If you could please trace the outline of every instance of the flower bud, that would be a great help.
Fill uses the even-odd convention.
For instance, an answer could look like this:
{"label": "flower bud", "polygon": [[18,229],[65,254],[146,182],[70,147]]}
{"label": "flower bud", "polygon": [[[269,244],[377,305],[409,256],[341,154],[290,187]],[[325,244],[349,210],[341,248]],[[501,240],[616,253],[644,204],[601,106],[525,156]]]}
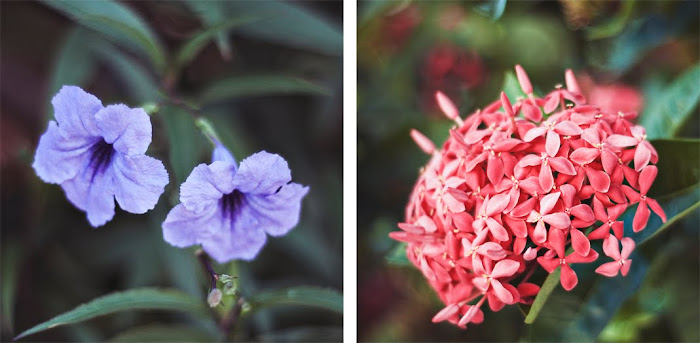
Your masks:
{"label": "flower bud", "polygon": [[222,292],[217,288],[211,290],[207,297],[207,303],[208,303],[210,307],[215,307],[220,304],[223,296]]}

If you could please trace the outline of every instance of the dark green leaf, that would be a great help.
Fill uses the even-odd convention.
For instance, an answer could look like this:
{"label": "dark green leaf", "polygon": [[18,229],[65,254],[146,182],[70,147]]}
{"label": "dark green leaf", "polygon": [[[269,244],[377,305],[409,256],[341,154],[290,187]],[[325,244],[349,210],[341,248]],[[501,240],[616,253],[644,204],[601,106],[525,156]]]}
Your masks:
{"label": "dark green leaf", "polygon": [[307,49],[334,56],[342,56],[343,42],[342,32],[318,15],[312,13],[293,3],[273,1],[230,1],[224,2],[229,16],[236,15],[250,16],[260,18],[261,21],[239,27],[236,32],[256,38],[268,40],[277,43]]}
{"label": "dark green leaf", "polygon": [[[224,3],[221,1],[197,0],[184,0],[185,4],[200,17],[207,27],[211,27],[216,26],[225,21],[226,20]],[[223,31],[216,33],[216,43],[223,58],[225,59],[229,59],[231,55],[231,48],[227,36],[227,32]]]}
{"label": "dark green leaf", "polygon": [[[673,193],[687,188],[694,185],[700,181],[700,139],[692,139],[669,140],[653,140],[651,143],[657,151],[659,155],[659,159],[656,165],[658,168],[658,175],[650,190],[649,195],[653,197],[658,197]],[[679,166],[679,161],[683,161],[682,167]]]}
{"label": "dark green leaf", "polygon": [[166,310],[181,311],[199,313],[206,313],[207,309],[203,301],[192,297],[179,291],[147,288],[143,288],[113,293],[94,299],[88,303],[80,305],[74,309],[57,316],[48,321],[37,325],[25,331],[14,339],[18,339],[26,336],[62,325],[76,323],[96,317],[121,311],[134,310]]}
{"label": "dark green leaf", "polygon": [[91,48],[96,38],[84,28],[77,28],[70,31],[62,45],[53,63],[51,79],[49,89],[49,98],[47,102],[47,107],[46,118],[51,118],[53,111],[50,99],[65,85],[71,85],[84,86],[96,69],[96,61]]}
{"label": "dark green leaf", "polygon": [[341,314],[343,313],[343,295],[335,290],[313,287],[302,286],[290,288],[260,292],[247,299],[252,306],[252,310],[255,311],[261,308],[284,305],[296,305],[305,306],[329,310]]}
{"label": "dark green leaf", "polygon": [[297,77],[276,75],[256,75],[252,76],[243,76],[230,78],[219,81],[211,85],[203,91],[200,97],[202,103],[211,103],[225,100],[237,97],[254,96],[277,94],[308,94],[327,95],[331,92],[323,87],[306,80]]}
{"label": "dark green leaf", "polygon": [[140,105],[146,102],[156,101],[160,99],[159,87],[153,76],[147,69],[130,57],[120,51],[110,44],[101,44],[93,47],[97,52],[105,63],[112,69],[114,73],[124,84],[124,89],[133,100],[139,102]]}
{"label": "dark green leaf", "polygon": [[400,266],[412,266],[412,263],[407,259],[406,252],[407,244],[403,242],[399,242],[395,247],[391,249],[385,257],[388,263],[393,265]]}
{"label": "dark green leaf", "polygon": [[697,64],[678,77],[650,106],[645,109],[640,119],[639,123],[647,129],[647,139],[666,138],[675,137],[694,111],[700,99],[700,64]]}
{"label": "dark green leaf", "polygon": [[237,17],[222,22],[205,30],[205,31],[196,34],[187,41],[178,52],[175,59],[175,67],[179,68],[185,65],[189,62],[209,43],[212,38],[223,36],[225,38],[228,31],[237,26],[250,23],[256,21],[256,19],[249,17]]}
{"label": "dark green leaf", "polygon": [[170,144],[169,157],[170,163],[176,179],[176,184],[182,184],[193,169],[197,165],[201,162],[201,157],[206,143],[202,134],[198,131],[193,118],[186,112],[178,108],[169,106],[162,109],[163,117],[168,138]]}
{"label": "dark green leaf", "polygon": [[258,340],[262,342],[341,342],[343,339],[343,327],[299,327],[265,333],[259,336]]}
{"label": "dark green leaf", "polygon": [[175,325],[150,325],[148,326],[138,327],[130,329],[110,339],[109,342],[208,342],[215,341],[217,337],[213,337],[208,333],[198,329]]}
{"label": "dark green leaf", "polygon": [[148,56],[154,66],[160,71],[165,65],[165,58],[161,44],[146,23],[128,7],[120,3],[111,0],[95,1],[50,1],[44,0],[43,3],[63,13],[80,24],[106,36],[120,45]]}

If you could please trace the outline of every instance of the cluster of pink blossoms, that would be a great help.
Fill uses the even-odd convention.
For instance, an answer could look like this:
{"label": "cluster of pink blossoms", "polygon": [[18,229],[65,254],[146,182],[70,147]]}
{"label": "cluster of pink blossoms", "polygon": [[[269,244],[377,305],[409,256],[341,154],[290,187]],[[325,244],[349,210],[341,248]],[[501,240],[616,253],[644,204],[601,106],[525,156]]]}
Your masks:
{"label": "cluster of pink blossoms", "polygon": [[[645,138],[645,128],[630,123],[637,113],[607,113],[586,101],[571,70],[566,71],[566,89],[559,87],[543,98],[535,97],[528,76],[520,66],[515,67],[518,79],[526,98],[512,103],[503,92],[500,99],[462,120],[455,105],[439,91],[435,96],[443,112],[456,123],[442,149],[438,150],[432,142],[415,130],[410,133],[419,146],[433,157],[421,173],[406,208],[405,222],[398,225],[401,231],[390,233],[391,238],[407,243],[407,257],[424,275],[446,306],[432,318],[434,322],[447,320],[462,327],[483,321],[482,305],[487,300],[492,311],[498,311],[507,304],[530,304],[541,288],[527,280],[538,265],[550,273],[560,268],[560,282],[567,291],[577,286],[578,279],[570,264],[595,262],[600,254],[591,247],[590,240],[603,240],[603,251],[609,258],[596,269],[597,273],[610,277],[628,274],[631,262],[629,257],[636,244],[630,237],[623,237],[623,223],[617,219],[629,205],[638,204],[633,222],[634,233],[646,227],[651,209],[665,221],[664,211],[647,193],[657,174],[657,152]],[[566,255],[568,246],[573,251]]]}

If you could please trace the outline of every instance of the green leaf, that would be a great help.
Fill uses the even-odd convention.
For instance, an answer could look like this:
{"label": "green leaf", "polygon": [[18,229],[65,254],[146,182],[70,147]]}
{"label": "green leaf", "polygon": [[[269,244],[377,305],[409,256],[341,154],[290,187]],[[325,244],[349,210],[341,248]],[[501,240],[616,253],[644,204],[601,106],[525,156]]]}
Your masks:
{"label": "green leaf", "polygon": [[236,32],[245,35],[274,42],[280,44],[289,45],[322,53],[333,56],[342,56],[343,48],[343,39],[341,31],[318,15],[306,10],[302,7],[292,3],[273,1],[229,1],[224,3],[227,9],[227,15],[246,15],[261,18],[261,21],[239,27]]}
{"label": "green leaf", "polygon": [[252,306],[253,311],[263,308],[268,307],[284,305],[296,305],[305,306],[329,310],[341,314],[343,313],[343,295],[335,290],[315,287],[302,286],[290,288],[260,292],[247,299]]}
{"label": "green leaf", "polygon": [[46,102],[46,118],[53,118],[53,108],[51,104],[51,98],[60,90],[63,85],[73,85],[84,86],[94,73],[97,65],[95,57],[92,52],[92,46],[95,40],[94,35],[82,28],[79,27],[70,31],[63,42],[57,55],[53,63],[52,72],[49,89],[49,98]]}
{"label": "green leaf", "polygon": [[297,327],[271,332],[262,333],[258,338],[259,341],[264,342],[339,342],[343,341],[343,328],[335,326],[321,327]]}
{"label": "green leaf", "polygon": [[[216,26],[225,21],[226,18],[224,5],[222,1],[192,0],[185,0],[184,2],[191,10],[197,14],[206,25],[208,27]],[[223,58],[228,60],[231,55],[231,48],[227,36],[227,31],[216,32],[216,43]]]}
{"label": "green leaf", "polygon": [[206,144],[204,138],[195,125],[194,119],[185,111],[175,107],[169,106],[162,110],[164,114],[162,117],[164,121],[170,148],[169,151],[169,158],[172,169],[175,175],[176,184],[182,184],[193,169],[197,165],[201,162],[200,159]]}
{"label": "green leaf", "polygon": [[230,78],[218,81],[206,88],[202,93],[200,97],[202,103],[211,103],[225,100],[237,97],[256,96],[276,94],[297,94],[330,95],[330,90],[311,82],[297,77],[276,75],[253,75],[251,76],[242,76]]}
{"label": "green leaf", "polygon": [[188,327],[177,325],[148,325],[127,330],[108,340],[108,342],[204,342],[216,341],[216,337],[213,337],[205,331]]}
{"label": "green leaf", "polygon": [[124,88],[130,97],[132,99],[140,104],[148,102],[158,101],[161,97],[159,87],[152,74],[144,67],[133,59],[110,44],[101,44],[93,47],[97,52],[101,58],[113,71],[115,76],[121,80],[124,84]]}
{"label": "green leaf", "polygon": [[120,3],[111,0],[95,1],[54,1],[42,0],[42,3],[59,11],[82,25],[102,34],[124,47],[143,54],[149,58],[156,69],[162,70],[165,65],[165,58],[161,44],[146,23],[128,7]]}
{"label": "green leaf", "polygon": [[643,112],[639,122],[647,131],[647,139],[668,138],[676,136],[681,128],[685,125],[688,119],[693,113],[700,99],[700,64],[697,64],[685,72],[675,80],[671,84],[659,97],[660,98],[649,105]]}
{"label": "green leaf", "polygon": [[524,93],[516,76],[514,72],[508,70],[504,75],[503,87],[502,88],[511,103],[515,103],[518,98],[525,98],[527,97]]}
{"label": "green leaf", "polygon": [[[644,244],[647,240],[671,227],[673,223],[677,222],[697,210],[700,205],[700,183],[680,192],[668,195],[657,200],[664,210],[669,220],[664,224],[658,216],[652,214],[645,229],[635,234],[632,229],[633,218],[636,210],[636,206],[631,207],[618,219],[625,223],[625,236],[633,238],[638,245]],[[559,283],[559,277],[560,271],[558,269],[546,278],[526,317],[525,322],[532,325],[545,305],[552,292]],[[579,279],[584,279],[592,277],[594,275],[579,275]],[[630,285],[634,283],[634,280],[629,281]],[[573,266],[576,271],[578,266]]]}
{"label": "green leaf", "polygon": [[62,325],[81,322],[96,317],[121,311],[134,310],[167,310],[191,312],[204,314],[208,311],[202,300],[193,298],[179,291],[148,288],[143,288],[113,293],[95,299],[74,309],[57,316],[50,320],[37,325],[17,336],[14,340],[36,333]]}
{"label": "green leaf", "polygon": [[[658,168],[658,175],[651,188],[649,194],[653,198],[680,191],[694,185],[700,181],[700,139],[680,139],[670,140],[665,139],[661,140],[655,140],[650,142],[657,151],[659,156],[659,161],[655,164]],[[679,167],[679,161],[683,161],[682,167]]]}
{"label": "green leaf", "polygon": [[403,242],[399,242],[397,245],[388,252],[385,258],[389,264],[399,266],[412,266],[412,263],[407,259],[406,253],[407,243]]}
{"label": "green leaf", "polygon": [[176,56],[175,61],[175,68],[178,69],[189,62],[209,43],[212,38],[223,36],[225,38],[228,31],[237,26],[250,23],[257,20],[252,17],[236,17],[223,22],[194,35],[182,46]]}

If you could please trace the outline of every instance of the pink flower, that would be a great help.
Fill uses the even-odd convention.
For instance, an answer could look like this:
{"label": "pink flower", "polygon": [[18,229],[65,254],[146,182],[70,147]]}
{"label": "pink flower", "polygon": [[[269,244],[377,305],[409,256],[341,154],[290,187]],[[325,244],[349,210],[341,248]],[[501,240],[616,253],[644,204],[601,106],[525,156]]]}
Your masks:
{"label": "pink flower", "polygon": [[657,166],[650,165],[643,168],[639,176],[639,183],[640,193],[635,192],[631,187],[624,185],[622,187],[623,191],[631,203],[639,203],[633,221],[633,228],[634,232],[641,231],[647,224],[650,214],[649,207],[661,218],[663,222],[666,222],[666,217],[664,212],[656,200],[647,197],[647,193],[658,172]]}
{"label": "pink flower", "polygon": [[621,240],[622,250],[620,253],[618,241],[614,236],[610,235],[604,240],[603,249],[606,255],[612,258],[615,261],[605,263],[598,267],[594,272],[610,277],[615,277],[620,271],[623,276],[626,276],[631,265],[632,260],[628,259],[635,246],[634,242],[631,238],[626,237]]}
{"label": "pink flower", "polygon": [[556,254],[557,258],[542,256],[537,258],[537,260],[543,268],[550,273],[554,272],[556,268],[561,267],[561,272],[560,281],[562,286],[565,290],[569,291],[577,285],[578,281],[577,275],[569,265],[573,263],[589,263],[597,259],[599,254],[594,250],[590,250],[589,254],[584,256],[576,252],[574,252],[564,257],[565,245],[565,241],[564,234],[559,230],[555,230],[551,233],[549,242]]}

